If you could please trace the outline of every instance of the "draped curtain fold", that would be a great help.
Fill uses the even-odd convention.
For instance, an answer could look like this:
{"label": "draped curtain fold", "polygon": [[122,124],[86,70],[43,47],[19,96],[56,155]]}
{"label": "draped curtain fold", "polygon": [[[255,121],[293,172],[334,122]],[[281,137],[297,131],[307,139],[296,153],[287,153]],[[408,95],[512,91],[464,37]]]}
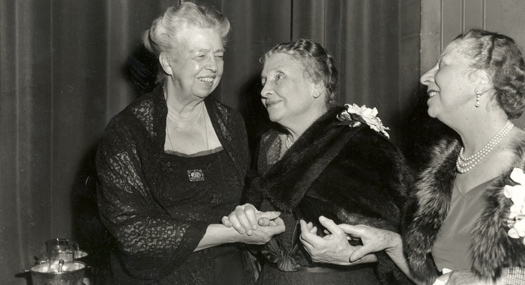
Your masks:
{"label": "draped curtain fold", "polygon": [[[403,144],[405,137],[405,117],[414,107],[414,96],[418,90],[419,62],[417,55],[419,51],[419,2],[404,0],[393,1],[371,0],[367,1],[327,0],[278,0],[256,1],[226,0],[197,0],[193,2],[211,5],[220,8],[230,19],[232,26],[230,42],[225,57],[225,73],[218,91],[214,92],[225,103],[243,112],[251,140],[252,150],[257,141],[258,134],[269,125],[264,119],[266,114],[260,107],[258,82],[261,69],[258,59],[275,44],[303,38],[309,38],[323,45],[333,56],[339,72],[340,85],[337,99],[338,103],[354,103],[377,108],[385,125],[392,129],[392,138],[396,143]],[[408,24],[406,18],[411,20]]]}
{"label": "draped curtain fold", "polygon": [[400,1],[305,1],[295,0],[294,4],[292,25],[293,29],[292,39],[311,38],[325,46],[333,55],[340,74],[340,83],[338,101],[342,103],[355,103],[361,105],[365,104],[370,107],[376,107],[380,110],[382,119],[390,126],[396,121],[398,112],[403,111],[398,108],[397,98],[404,95],[398,93],[399,87],[398,75],[399,61],[400,27],[399,22],[400,16],[399,9]]}
{"label": "draped curtain fold", "polygon": [[[0,241],[0,284],[27,284],[27,274],[18,274],[21,270],[31,268],[36,254],[43,252],[45,240],[56,237],[76,239],[75,218],[79,209],[74,196],[88,184],[93,171],[93,154],[105,126],[111,117],[121,110],[135,98],[136,92],[128,70],[131,58],[140,51],[140,35],[167,7],[180,1],[120,0],[20,0],[0,0]],[[260,57],[275,44],[300,38],[310,38],[324,45],[334,56],[340,75],[339,103],[354,103],[377,107],[385,124],[391,127],[394,140],[402,141],[403,135],[399,118],[407,109],[412,90],[417,89],[418,61],[409,66],[400,67],[403,43],[415,33],[408,36],[403,32],[403,5],[410,1],[412,7],[418,7],[419,1],[303,0],[198,0],[194,2],[217,6],[230,19],[232,29],[225,57],[225,72],[221,83],[213,95],[241,112],[245,118],[252,148],[257,144],[259,132],[268,126],[267,116],[260,103]],[[410,83],[406,84],[399,81],[402,72]],[[409,45],[418,52],[418,40]],[[419,10],[415,9],[411,16],[417,17]]]}
{"label": "draped curtain fold", "polygon": [[[52,221],[46,217],[45,213],[50,214],[50,201],[41,197],[51,195],[49,187],[52,181],[51,177],[52,171],[50,166],[51,152],[50,124],[40,125],[39,122],[50,121],[52,116],[51,97],[47,96],[52,88],[51,79],[51,29],[47,28],[37,33],[38,27],[50,27],[51,19],[43,14],[50,13],[50,1],[2,1],[0,12],[1,25],[0,30],[0,145],[1,164],[0,177],[0,241],[0,277],[6,284],[16,284],[14,275],[29,264],[31,256],[29,252],[35,249],[35,242],[40,234],[47,235],[51,227]],[[38,224],[41,231],[34,231],[34,224]]]}

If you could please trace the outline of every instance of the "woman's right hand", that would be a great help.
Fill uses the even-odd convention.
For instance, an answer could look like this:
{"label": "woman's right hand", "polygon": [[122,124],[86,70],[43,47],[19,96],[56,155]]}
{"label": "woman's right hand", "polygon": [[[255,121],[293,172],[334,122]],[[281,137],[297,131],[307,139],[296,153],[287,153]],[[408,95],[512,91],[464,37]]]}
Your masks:
{"label": "woman's right hand", "polygon": [[261,212],[256,209],[252,204],[246,203],[246,204],[237,206],[235,210],[227,216],[224,216],[221,220],[222,224],[228,227],[233,227],[238,233],[243,234],[252,235],[260,226],[264,227],[269,226],[275,226],[276,224],[275,220],[279,217],[280,213],[278,212]]}
{"label": "woman's right hand", "polygon": [[340,224],[339,227],[347,234],[354,238],[360,238],[363,245],[357,248],[350,256],[350,261],[353,262],[368,254],[384,250],[388,253],[390,251],[399,250],[402,246],[401,238],[399,234],[391,231],[362,225],[358,225],[354,226],[345,224]]}
{"label": "woman's right hand", "polygon": [[222,224],[212,224],[208,226],[205,234],[194,251],[198,251],[212,247],[228,243],[239,243],[237,242],[248,244],[265,244],[270,241],[272,237],[285,231],[285,226],[283,220],[280,218],[275,218],[267,225],[258,227],[256,230],[252,230],[251,235],[238,233],[233,227],[227,227]]}
{"label": "woman's right hand", "polygon": [[238,233],[238,242],[249,244],[264,244],[268,243],[273,236],[281,233],[285,231],[285,227],[284,222],[281,218],[278,217],[271,220],[267,225],[258,227],[254,230],[252,230],[250,235],[246,234],[242,234]]}

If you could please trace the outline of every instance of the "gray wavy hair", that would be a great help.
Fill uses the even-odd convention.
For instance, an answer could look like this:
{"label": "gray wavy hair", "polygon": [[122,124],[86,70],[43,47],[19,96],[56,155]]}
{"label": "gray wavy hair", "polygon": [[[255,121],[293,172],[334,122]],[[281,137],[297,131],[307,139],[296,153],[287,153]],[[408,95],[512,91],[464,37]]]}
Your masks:
{"label": "gray wavy hair", "polygon": [[301,39],[291,42],[278,44],[266,53],[260,60],[263,65],[270,56],[276,53],[284,53],[289,55],[300,61],[304,66],[306,71],[314,82],[322,81],[327,91],[326,104],[329,105],[335,103],[336,94],[338,86],[338,73],[333,61],[333,58],[327,50],[323,46],[308,39]]}
{"label": "gray wavy hair", "polygon": [[[194,27],[206,29],[212,29],[220,35],[223,46],[226,46],[230,29],[230,22],[223,14],[214,8],[203,6],[199,6],[191,2],[184,2],[178,6],[173,6],[168,8],[163,15],[154,20],[151,27],[143,33],[142,39],[144,47],[157,57],[162,53],[174,48],[179,44],[179,35],[181,31],[188,27]],[[158,68],[157,82],[164,82],[164,74],[159,64]]]}

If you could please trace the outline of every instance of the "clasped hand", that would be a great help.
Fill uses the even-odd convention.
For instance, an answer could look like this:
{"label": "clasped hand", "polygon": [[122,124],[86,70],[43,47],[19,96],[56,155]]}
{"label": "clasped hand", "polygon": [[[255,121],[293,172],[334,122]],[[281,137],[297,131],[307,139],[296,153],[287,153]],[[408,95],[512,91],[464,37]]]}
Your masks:
{"label": "clasped hand", "polygon": [[[279,217],[281,212],[260,212],[251,204],[247,203],[247,204],[237,206],[235,210],[227,216],[224,216],[221,220],[222,224],[227,227],[233,227],[240,235],[246,235],[246,243],[265,244],[275,235],[285,231],[284,221]],[[259,237],[256,242],[250,242],[254,237]]]}

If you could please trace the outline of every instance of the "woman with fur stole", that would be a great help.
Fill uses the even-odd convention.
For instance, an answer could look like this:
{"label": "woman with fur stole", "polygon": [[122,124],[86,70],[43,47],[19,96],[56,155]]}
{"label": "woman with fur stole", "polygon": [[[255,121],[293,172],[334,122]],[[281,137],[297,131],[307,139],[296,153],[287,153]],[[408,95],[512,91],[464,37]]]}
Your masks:
{"label": "woman with fur stole", "polygon": [[402,240],[398,234],[365,226],[339,225],[344,233],[361,238],[364,245],[355,249],[350,259],[357,259],[369,252],[384,250],[413,281],[420,284],[525,284],[525,245],[522,238],[525,234],[521,218],[525,212],[522,206],[525,192],[525,176],[522,171],[525,167],[525,131],[514,126],[510,120],[521,115],[525,105],[525,64],[518,47],[512,39],[504,35],[475,29],[459,36],[447,46],[435,67],[422,76],[421,83],[428,87],[428,113],[458,132],[459,137],[442,139],[432,151],[433,157],[428,167],[420,176],[415,193],[411,195],[404,212]]}
{"label": "woman with fur stole", "polygon": [[247,204],[240,206],[227,217],[223,217],[223,223],[249,235],[256,228],[274,222],[266,218],[258,220],[259,210],[280,212],[286,227],[285,232],[274,237],[259,251],[265,260],[257,283],[264,284],[400,284],[409,281],[396,267],[386,254],[378,254],[371,259],[377,260],[377,264],[366,264],[354,267],[344,266],[348,261],[335,265],[316,263],[311,259],[299,240],[301,220],[309,221],[311,226],[319,229],[315,234],[326,235],[316,221],[321,214],[342,223],[363,224],[399,232],[400,228],[401,209],[412,180],[400,151],[390,142],[385,128],[376,116],[378,110],[352,105],[334,107],[330,104],[334,100],[337,83],[337,74],[332,58],[322,46],[309,40],[299,40],[294,42],[279,44],[269,51],[262,60],[264,67],[262,73],[262,102],[268,112],[270,120],[279,124],[281,128],[271,130],[262,136],[257,159],[257,176],[252,180],[246,193]]}

